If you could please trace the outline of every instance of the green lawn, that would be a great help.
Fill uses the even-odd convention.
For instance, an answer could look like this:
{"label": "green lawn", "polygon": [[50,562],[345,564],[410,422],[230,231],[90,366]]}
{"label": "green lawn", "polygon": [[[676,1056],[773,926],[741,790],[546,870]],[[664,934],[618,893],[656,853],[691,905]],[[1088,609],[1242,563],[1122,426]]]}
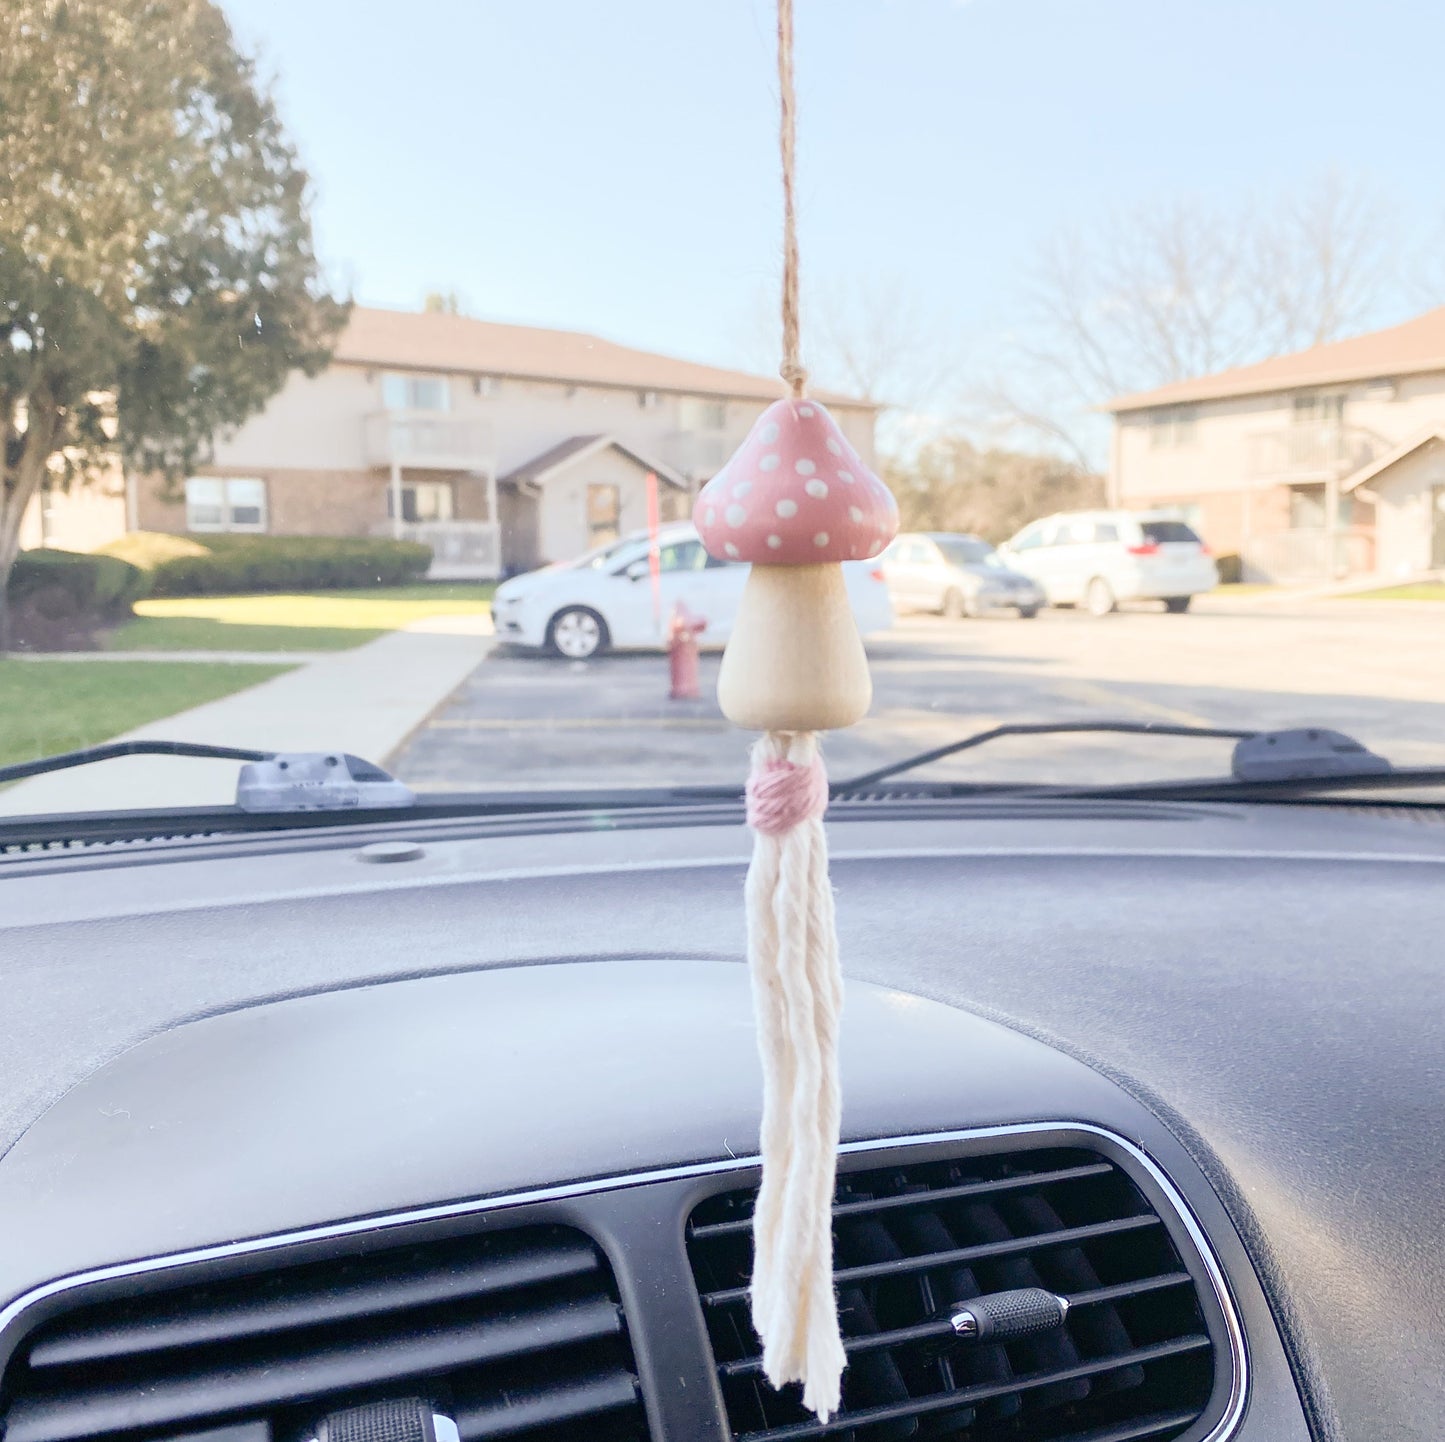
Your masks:
{"label": "green lawn", "polygon": [[434,616],[486,613],[495,585],[461,583],[331,591],[291,595],[259,595],[146,600],[136,604],[137,617],[113,631],[105,642],[108,650],[326,651],[353,648],[409,623]]}
{"label": "green lawn", "polygon": [[1372,591],[1351,593],[1346,599],[1416,600],[1437,601],[1445,601],[1445,582],[1421,582]]}
{"label": "green lawn", "polygon": [[239,691],[291,669],[285,666],[223,663],[96,661],[31,661],[0,658],[0,764],[22,761],[98,743],[146,723]]}
{"label": "green lawn", "polygon": [[1273,592],[1279,589],[1277,585],[1266,583],[1222,583],[1215,588],[1214,594],[1231,597],[1244,596]]}

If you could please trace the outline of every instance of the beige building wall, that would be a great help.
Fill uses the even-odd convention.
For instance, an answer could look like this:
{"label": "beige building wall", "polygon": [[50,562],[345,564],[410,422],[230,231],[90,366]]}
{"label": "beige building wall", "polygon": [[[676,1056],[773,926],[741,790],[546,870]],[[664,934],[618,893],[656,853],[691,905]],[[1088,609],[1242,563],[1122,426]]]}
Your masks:
{"label": "beige building wall", "polygon": [[[1322,475],[1287,467],[1288,437],[1298,434],[1293,403],[1295,395],[1343,396],[1342,424],[1347,447],[1358,447],[1358,465],[1432,428],[1445,429],[1445,373],[1401,378],[1390,395],[1388,386],[1367,382],[1197,403],[1165,409],[1184,410],[1193,415],[1192,436],[1181,444],[1161,444],[1150,410],[1118,415],[1111,467],[1111,493],[1121,507],[1195,506],[1202,534],[1218,553],[1237,552],[1264,537],[1289,529],[1290,486],[1319,483]],[[1403,555],[1428,555],[1429,532],[1421,516],[1400,505],[1381,506],[1378,514],[1364,497],[1345,507],[1340,525],[1360,533],[1351,544],[1353,564],[1393,574],[1404,566]],[[1409,542],[1404,537],[1412,526],[1420,528]],[[1373,546],[1367,531],[1378,526]]]}
{"label": "beige building wall", "polygon": [[[610,434],[651,459],[681,470],[693,459],[709,463],[708,475],[738,446],[768,402],[739,399],[722,400],[722,427],[701,429],[697,422],[696,398],[671,393],[570,385],[562,382],[506,379],[479,384],[471,375],[446,376],[451,417],[476,423],[489,436],[488,457],[503,475],[572,435]],[[338,364],[314,379],[295,374],[263,413],[215,443],[212,474],[266,474],[275,469],[349,471],[366,470],[365,418],[383,411],[383,370]],[[870,465],[875,464],[873,412],[841,406],[834,412],[849,440]]]}
{"label": "beige building wall", "polygon": [[1201,402],[1187,408],[1194,413],[1194,440],[1184,445],[1156,445],[1150,411],[1119,414],[1114,483],[1120,506],[1127,506],[1162,495],[1200,495],[1287,483],[1287,476],[1260,474],[1254,452],[1270,445],[1254,438],[1289,431],[1293,425],[1293,402],[1295,394],[1344,395],[1343,425],[1347,431],[1361,432],[1361,439],[1373,439],[1376,455],[1431,427],[1445,428],[1445,374],[1402,378],[1394,400],[1386,399],[1364,383],[1263,396]]}
{"label": "beige building wall", "polygon": [[[588,487],[594,485],[616,485],[620,504],[619,535],[646,528],[647,518],[645,471],[610,446],[571,465],[541,485],[538,507],[538,550],[543,562],[573,558],[597,543],[589,529],[587,507]],[[660,513],[664,499],[670,500],[676,489],[663,482],[659,488]]]}
{"label": "beige building wall", "polygon": [[127,528],[126,505],[123,483],[118,474],[83,485],[72,485],[68,491],[55,491],[32,498],[21,521],[20,545],[23,550],[41,547],[83,552],[95,550],[124,534]]}
{"label": "beige building wall", "polygon": [[1430,568],[1432,541],[1435,525],[1445,527],[1445,515],[1436,518],[1434,487],[1445,486],[1445,447],[1436,442],[1408,455],[1363,487],[1375,497],[1377,569],[1386,576],[1407,576]]}

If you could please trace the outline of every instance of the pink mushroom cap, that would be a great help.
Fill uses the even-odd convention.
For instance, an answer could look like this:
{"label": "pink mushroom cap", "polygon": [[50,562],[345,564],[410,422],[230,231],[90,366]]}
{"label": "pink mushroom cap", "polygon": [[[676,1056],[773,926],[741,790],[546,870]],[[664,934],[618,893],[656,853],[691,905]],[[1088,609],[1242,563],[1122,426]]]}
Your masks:
{"label": "pink mushroom cap", "polygon": [[811,399],[783,399],[763,412],[740,448],[700,492],[694,505],[694,520],[706,550],[716,558],[766,564],[799,565],[867,559],[878,555],[898,532],[898,510],[892,494],[859,457],[825,407]]}

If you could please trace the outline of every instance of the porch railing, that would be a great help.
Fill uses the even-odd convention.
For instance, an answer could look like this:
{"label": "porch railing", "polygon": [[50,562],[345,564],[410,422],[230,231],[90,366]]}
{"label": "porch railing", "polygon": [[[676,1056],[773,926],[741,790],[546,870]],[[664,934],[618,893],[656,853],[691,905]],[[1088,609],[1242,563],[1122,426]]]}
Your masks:
{"label": "porch railing", "polygon": [[476,580],[498,579],[502,573],[500,524],[484,521],[445,521],[403,522],[398,529],[389,521],[375,528],[376,534],[424,544],[432,548],[433,558],[428,574],[429,579]]}
{"label": "porch railing", "polygon": [[1254,536],[1242,549],[1243,568],[1248,579],[1263,581],[1328,581],[1373,571],[1375,564],[1375,543],[1372,530],[1362,528],[1342,528],[1333,532],[1320,528],[1297,528]]}

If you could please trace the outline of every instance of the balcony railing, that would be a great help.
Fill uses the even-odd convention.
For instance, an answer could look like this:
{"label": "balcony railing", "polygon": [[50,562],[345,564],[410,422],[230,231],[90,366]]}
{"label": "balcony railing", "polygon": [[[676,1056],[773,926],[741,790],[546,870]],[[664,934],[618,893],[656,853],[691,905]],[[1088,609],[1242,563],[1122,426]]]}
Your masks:
{"label": "balcony railing", "polygon": [[432,411],[395,411],[373,412],[365,418],[365,449],[368,465],[376,467],[389,467],[393,464],[410,469],[487,470],[494,452],[492,427],[484,421]]}
{"label": "balcony railing", "polygon": [[1373,532],[1367,528],[1341,528],[1333,532],[1322,528],[1295,528],[1254,536],[1242,547],[1242,558],[1247,578],[1262,581],[1328,581],[1373,571],[1375,564],[1375,546]]}
{"label": "balcony railing", "polygon": [[444,521],[402,522],[399,527],[388,521],[373,528],[376,534],[424,544],[431,548],[434,557],[427,578],[446,580],[492,580],[501,576],[500,527],[496,522],[478,521]]}
{"label": "balcony railing", "polygon": [[1251,475],[1256,480],[1320,481],[1347,476],[1382,453],[1387,444],[1371,432],[1356,427],[1299,425],[1253,435],[1249,438]]}

